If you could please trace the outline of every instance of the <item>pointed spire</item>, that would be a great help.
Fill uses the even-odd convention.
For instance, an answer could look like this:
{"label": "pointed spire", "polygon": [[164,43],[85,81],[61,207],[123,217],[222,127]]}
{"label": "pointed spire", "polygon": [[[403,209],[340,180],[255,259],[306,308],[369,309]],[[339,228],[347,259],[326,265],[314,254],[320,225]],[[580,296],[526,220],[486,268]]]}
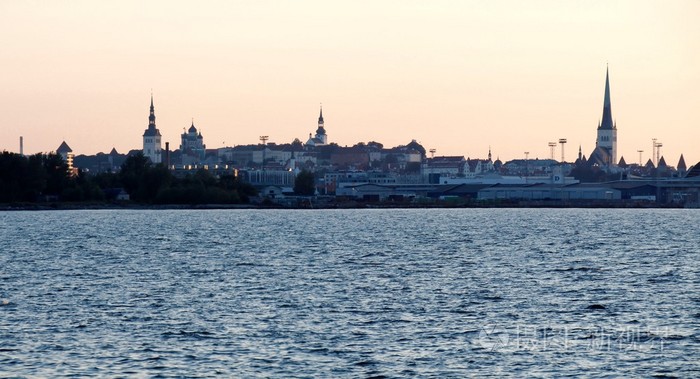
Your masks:
{"label": "pointed spire", "polygon": [[606,78],[605,82],[604,105],[602,119],[599,128],[602,129],[614,129],[614,126],[611,109],[610,89],[609,80],[609,71],[606,65]]}
{"label": "pointed spire", "polygon": [[662,156],[659,160],[657,167],[662,168],[668,167],[664,157]]}
{"label": "pointed spire", "polygon": [[684,158],[683,154],[681,154],[677,167],[678,170],[683,170],[684,172],[687,168]]}
{"label": "pointed spire", "polygon": [[319,126],[321,126],[325,123],[324,122],[322,111],[322,103],[320,106],[320,112],[318,122]]}
{"label": "pointed spire", "polygon": [[154,107],[153,94],[151,93],[150,113],[149,116],[149,123],[148,128],[150,129],[154,129],[156,128],[155,121],[156,119],[154,111]]}
{"label": "pointed spire", "polygon": [[578,159],[581,160],[582,158],[582,148],[580,144],[579,146],[578,155]]}
{"label": "pointed spire", "polygon": [[621,157],[621,158],[618,163],[618,166],[622,168],[627,168],[628,166],[624,158],[625,157]]}
{"label": "pointed spire", "polygon": [[604,103],[604,107],[608,107],[611,105],[610,100],[609,78],[609,70],[606,64],[606,77],[605,86]]}
{"label": "pointed spire", "polygon": [[64,140],[56,150],[56,153],[61,154],[63,154],[72,152],[72,150],[67,144]]}

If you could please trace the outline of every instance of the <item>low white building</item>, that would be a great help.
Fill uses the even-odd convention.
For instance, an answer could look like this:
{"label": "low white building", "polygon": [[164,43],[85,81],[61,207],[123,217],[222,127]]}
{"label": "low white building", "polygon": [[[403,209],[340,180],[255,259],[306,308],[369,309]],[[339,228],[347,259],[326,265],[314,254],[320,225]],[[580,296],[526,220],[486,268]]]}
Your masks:
{"label": "low white building", "polygon": [[516,185],[496,185],[478,190],[477,200],[621,200],[621,191],[607,187],[602,186],[574,184],[570,185],[535,184],[526,186]]}

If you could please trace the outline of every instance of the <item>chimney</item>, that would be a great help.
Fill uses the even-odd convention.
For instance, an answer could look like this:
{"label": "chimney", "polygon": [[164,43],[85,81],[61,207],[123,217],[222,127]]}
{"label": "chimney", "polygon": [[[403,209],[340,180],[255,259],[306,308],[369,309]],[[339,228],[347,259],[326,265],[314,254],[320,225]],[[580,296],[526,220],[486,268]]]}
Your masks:
{"label": "chimney", "polygon": [[170,155],[169,142],[167,142],[165,143],[166,155],[166,166],[169,170],[170,168]]}
{"label": "chimney", "polygon": [[19,151],[21,156],[24,156],[23,149],[23,136],[20,136],[19,139],[20,148]]}

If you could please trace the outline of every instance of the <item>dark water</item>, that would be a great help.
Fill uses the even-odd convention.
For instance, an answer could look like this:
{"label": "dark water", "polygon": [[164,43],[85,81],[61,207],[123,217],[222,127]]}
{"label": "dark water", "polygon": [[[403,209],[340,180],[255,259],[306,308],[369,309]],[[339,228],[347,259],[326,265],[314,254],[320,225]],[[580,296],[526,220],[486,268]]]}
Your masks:
{"label": "dark water", "polygon": [[586,210],[462,209],[456,210],[180,211],[73,211],[0,213],[0,377],[134,376],[143,377],[361,377],[566,376],[621,376],[700,377],[700,249],[699,210]]}

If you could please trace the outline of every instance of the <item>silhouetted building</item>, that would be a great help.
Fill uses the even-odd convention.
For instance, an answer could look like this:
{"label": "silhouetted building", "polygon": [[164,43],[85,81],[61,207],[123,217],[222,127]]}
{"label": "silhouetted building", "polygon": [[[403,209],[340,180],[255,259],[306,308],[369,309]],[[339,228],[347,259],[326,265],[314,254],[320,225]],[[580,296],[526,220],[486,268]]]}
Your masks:
{"label": "silhouetted building", "polygon": [[602,119],[598,126],[597,131],[596,147],[589,157],[588,162],[591,164],[596,164],[600,166],[613,166],[617,161],[617,131],[616,124],[613,120],[611,106],[609,79],[608,71],[606,68],[606,75],[603,112]]}
{"label": "silhouetted building", "polygon": [[678,173],[679,177],[682,177],[686,175],[687,169],[686,162],[685,162],[683,154],[681,154],[679,161],[676,168],[677,168]]}
{"label": "silhouetted building", "polygon": [[73,150],[69,147],[65,141],[63,141],[60,146],[56,149],[56,153],[61,156],[66,163],[68,167],[68,171],[72,174],[74,170],[73,163],[74,159],[74,155]]}
{"label": "silhouetted building", "polygon": [[618,163],[618,167],[623,168],[628,168],[629,166],[626,162],[624,158],[625,157],[621,157],[620,161]]}
{"label": "silhouetted building", "polygon": [[161,146],[161,135],[159,131],[156,127],[155,119],[156,120],[154,112],[153,96],[151,94],[151,99],[149,121],[148,127],[143,134],[143,154],[151,160],[155,164],[162,163]]}
{"label": "silhouetted building", "polygon": [[318,120],[318,127],[315,136],[309,135],[309,139],[306,143],[307,146],[320,146],[327,145],[328,141],[324,125],[324,121],[322,113],[322,107],[320,113]]}
{"label": "silhouetted building", "polygon": [[205,160],[206,146],[203,142],[203,137],[200,130],[199,133],[192,120],[191,128],[181,134],[181,142],[180,149],[183,155],[193,157],[198,162],[192,162],[195,163]]}
{"label": "silhouetted building", "polygon": [[700,162],[699,162],[694,165],[690,167],[690,168],[685,176],[685,178],[700,178]]}

